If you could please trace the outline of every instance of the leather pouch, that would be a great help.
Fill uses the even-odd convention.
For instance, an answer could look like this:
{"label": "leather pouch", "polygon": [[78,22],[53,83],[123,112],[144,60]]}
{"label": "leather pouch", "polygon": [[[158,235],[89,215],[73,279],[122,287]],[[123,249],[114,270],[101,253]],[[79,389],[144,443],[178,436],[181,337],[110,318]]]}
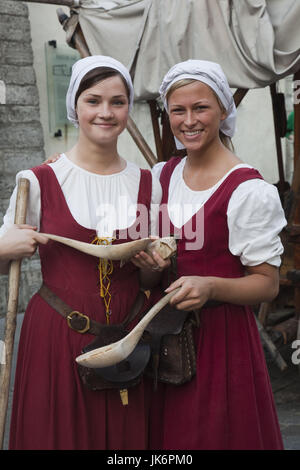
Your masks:
{"label": "leather pouch", "polygon": [[146,374],[154,379],[156,385],[158,381],[174,385],[181,385],[191,380],[196,373],[196,349],[194,341],[194,331],[195,326],[199,326],[199,321],[196,312],[180,311],[169,305],[163,308],[149,324],[145,331],[150,335],[151,351],[151,360],[146,370]]}
{"label": "leather pouch", "polygon": [[[151,352],[150,345],[143,341],[142,339],[131,354],[124,360],[112,366],[101,368],[91,368],[82,366],[77,364],[79,374],[82,381],[86,387],[93,390],[126,389],[137,385],[141,380],[144,371],[149,361]],[[84,348],[82,352],[84,353],[117,341],[121,339],[129,333],[123,326],[117,325],[103,327],[100,335],[91,343]]]}

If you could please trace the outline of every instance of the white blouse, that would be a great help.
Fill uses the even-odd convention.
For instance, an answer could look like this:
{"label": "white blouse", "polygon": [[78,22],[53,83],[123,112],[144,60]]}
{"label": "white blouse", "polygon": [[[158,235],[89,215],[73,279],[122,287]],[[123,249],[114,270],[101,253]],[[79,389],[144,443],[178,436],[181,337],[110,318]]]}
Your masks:
{"label": "white blouse", "polygon": [[[64,153],[56,162],[49,164],[53,169],[73,218],[83,227],[96,230],[99,237],[112,237],[114,230],[127,228],[131,226],[136,218],[137,203],[140,179],[140,168],[132,162],[127,162],[125,169],[115,174],[103,175],[92,173],[80,167],[69,160]],[[30,179],[30,191],[26,222],[34,226],[40,227],[41,206],[39,181],[31,170],[19,171],[16,177],[17,182],[21,177]],[[161,198],[161,187],[157,178],[152,174],[152,190],[150,219],[151,223],[151,234],[157,234],[156,224],[159,205]],[[0,230],[1,237],[14,222],[14,216],[17,190],[16,186],[11,197],[9,206],[4,218],[4,222]]]}
{"label": "white blouse", "polygon": [[[282,207],[277,188],[261,179],[253,179],[241,183],[232,194],[228,205],[227,218],[229,233],[229,250],[234,255],[239,256],[243,265],[254,266],[266,262],[275,266],[280,266],[281,262],[280,256],[283,252],[283,248],[279,234],[287,222]],[[253,168],[246,164],[240,164],[231,169],[227,174],[212,187],[203,191],[194,191],[187,186],[183,178],[183,170],[186,160],[186,156],[175,168],[170,180],[168,204],[168,211],[171,222],[180,229],[206,202],[231,172],[239,168]],[[161,162],[152,167],[152,173],[158,178],[165,163]]]}

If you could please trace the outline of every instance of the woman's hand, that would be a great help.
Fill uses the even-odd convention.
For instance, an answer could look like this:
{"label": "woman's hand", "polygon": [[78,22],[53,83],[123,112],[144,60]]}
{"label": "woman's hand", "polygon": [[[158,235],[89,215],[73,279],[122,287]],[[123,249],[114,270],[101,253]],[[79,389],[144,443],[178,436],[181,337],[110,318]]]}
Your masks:
{"label": "woman's hand", "polygon": [[[146,251],[141,251],[132,258],[131,257],[131,262],[136,266],[143,270],[155,272],[161,272],[165,269],[169,267],[171,263],[170,259],[164,260],[156,251],[152,251],[151,254],[144,252]],[[157,236],[149,236],[154,241],[160,238]]]}
{"label": "woman's hand", "polygon": [[212,278],[208,277],[192,276],[183,276],[178,279],[171,284],[165,291],[167,293],[171,292],[177,288],[181,289],[170,299],[170,304],[175,306],[180,310],[185,310],[189,311],[201,308],[212,296],[213,287]]}
{"label": "woman's hand", "polygon": [[159,283],[163,270],[167,268],[170,264],[170,260],[165,260],[157,253],[152,253],[152,256],[148,255],[146,252],[142,251],[135,256],[130,260],[134,265],[140,268],[140,283],[142,288],[146,289],[150,289],[154,287]]}
{"label": "woman's hand", "polygon": [[279,272],[278,268],[267,263],[263,263],[256,266],[246,266],[246,276],[234,278],[188,276],[179,278],[168,287],[165,292],[170,292],[176,288],[181,287],[171,300],[169,304],[176,305],[177,309],[192,310],[203,307],[207,300],[214,300],[219,302],[236,304],[237,305],[255,305],[264,302],[270,302],[278,295],[279,289]]}
{"label": "woman's hand", "polygon": [[131,261],[132,263],[141,269],[145,270],[149,270],[155,272],[162,272],[162,271],[170,266],[170,260],[164,260],[158,253],[154,252],[150,255],[144,251],[141,251],[132,258]]}
{"label": "woman's hand", "polygon": [[[171,262],[170,260],[164,260],[157,252],[153,251],[151,255],[145,252],[146,251],[141,251],[133,257],[130,261],[136,266],[140,269],[140,283],[142,287],[146,289],[150,289],[156,285],[157,285],[160,280],[162,271],[170,266]],[[149,238],[151,238],[154,240],[158,238],[153,236]]]}
{"label": "woman's hand", "polygon": [[19,225],[13,225],[0,239],[0,260],[3,262],[14,260],[21,259],[25,257],[31,257],[35,252],[37,248],[38,243],[45,244],[47,243],[49,239],[43,235],[39,234],[36,227],[26,224],[21,224]]}

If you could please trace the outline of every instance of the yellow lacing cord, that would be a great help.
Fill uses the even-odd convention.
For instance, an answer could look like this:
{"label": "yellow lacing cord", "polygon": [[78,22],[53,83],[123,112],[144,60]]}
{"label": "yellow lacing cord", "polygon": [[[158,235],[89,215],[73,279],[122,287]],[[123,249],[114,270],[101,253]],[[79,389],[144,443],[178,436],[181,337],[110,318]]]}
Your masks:
{"label": "yellow lacing cord", "polygon": [[[109,291],[111,281],[109,276],[113,273],[113,264],[112,260],[108,260],[99,258],[98,269],[99,269],[100,289],[100,295],[103,299],[105,305],[106,319],[106,323],[109,324],[110,322],[110,310],[111,294]],[[112,239],[107,237],[99,238],[97,235],[91,243],[99,245],[107,245],[111,243]]]}

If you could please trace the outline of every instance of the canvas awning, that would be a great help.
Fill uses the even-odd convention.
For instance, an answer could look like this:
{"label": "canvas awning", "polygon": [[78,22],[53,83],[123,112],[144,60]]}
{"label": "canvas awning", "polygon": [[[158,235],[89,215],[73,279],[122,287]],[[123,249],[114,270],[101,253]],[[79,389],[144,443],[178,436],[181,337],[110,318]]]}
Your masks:
{"label": "canvas awning", "polygon": [[264,87],[300,69],[300,0],[115,0],[83,0],[80,8],[73,9],[76,13],[71,20],[79,22],[91,54],[109,55],[119,60],[131,70],[134,76],[135,95],[137,100],[149,100],[157,97],[160,83],[163,76],[171,66],[178,62],[191,58],[211,60],[220,63],[232,88],[253,88]]}

